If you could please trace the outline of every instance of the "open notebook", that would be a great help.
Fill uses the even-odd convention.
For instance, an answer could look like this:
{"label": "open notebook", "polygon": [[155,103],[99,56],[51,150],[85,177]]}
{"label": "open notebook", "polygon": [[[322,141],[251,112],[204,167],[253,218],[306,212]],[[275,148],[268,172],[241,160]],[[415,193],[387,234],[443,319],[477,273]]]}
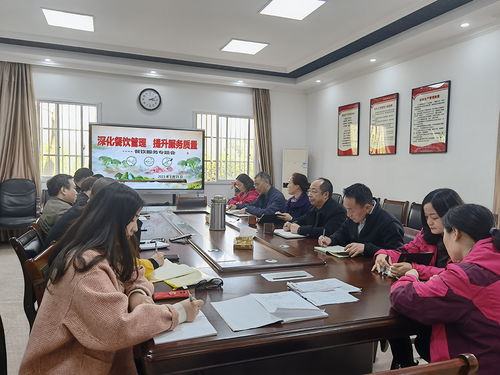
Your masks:
{"label": "open notebook", "polygon": [[313,248],[317,251],[330,255],[338,257],[349,257],[349,253],[346,252],[342,246],[330,246],[326,247],[316,246]]}
{"label": "open notebook", "polygon": [[328,317],[328,314],[304,299],[297,294],[291,291],[260,294],[251,294],[220,302],[212,302],[212,305],[233,331],[238,331],[260,327],[279,322],[287,323],[291,322]]}
{"label": "open notebook", "polygon": [[172,331],[164,332],[158,335],[153,338],[155,344],[161,344],[171,342],[175,342],[188,339],[217,335],[217,332],[210,322],[208,320],[201,310],[194,321],[190,323],[186,322],[178,326]]}
{"label": "open notebook", "polygon": [[299,234],[295,234],[290,232],[287,232],[282,229],[275,229],[274,232],[274,234],[284,238],[287,239],[292,239],[305,238],[305,236]]}

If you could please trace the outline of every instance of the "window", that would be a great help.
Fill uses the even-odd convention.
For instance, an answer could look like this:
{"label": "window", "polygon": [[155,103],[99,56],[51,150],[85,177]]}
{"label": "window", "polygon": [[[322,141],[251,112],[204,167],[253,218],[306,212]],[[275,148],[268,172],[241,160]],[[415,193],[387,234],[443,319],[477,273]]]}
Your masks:
{"label": "window", "polygon": [[245,173],[252,177],[255,175],[255,143],[254,120],[246,117],[235,117],[222,115],[210,114],[196,113],[196,128],[205,130],[205,182],[212,182],[234,180],[240,173]]}
{"label": "window", "polygon": [[72,175],[78,168],[89,166],[89,122],[97,122],[97,106],[81,104],[39,101],[40,127],[40,145],[41,155],[40,162],[41,174],[44,179],[60,173],[64,173]]}

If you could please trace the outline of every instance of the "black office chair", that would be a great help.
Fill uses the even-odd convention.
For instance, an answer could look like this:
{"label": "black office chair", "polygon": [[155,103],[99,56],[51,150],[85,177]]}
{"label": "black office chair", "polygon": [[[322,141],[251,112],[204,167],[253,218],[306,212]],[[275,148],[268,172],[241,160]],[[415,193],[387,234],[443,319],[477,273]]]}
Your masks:
{"label": "black office chair", "polygon": [[408,215],[407,222],[406,226],[417,230],[421,230],[422,228],[422,220],[421,213],[422,205],[417,203],[413,202],[410,207]]}
{"label": "black office chair", "polygon": [[0,184],[0,227],[12,229],[19,228],[23,228],[36,221],[36,187],[33,181],[26,179],[8,179]]}
{"label": "black office chair", "polygon": [[343,198],[341,194],[336,193],[332,193],[332,199],[334,200],[341,205],[343,204]]}

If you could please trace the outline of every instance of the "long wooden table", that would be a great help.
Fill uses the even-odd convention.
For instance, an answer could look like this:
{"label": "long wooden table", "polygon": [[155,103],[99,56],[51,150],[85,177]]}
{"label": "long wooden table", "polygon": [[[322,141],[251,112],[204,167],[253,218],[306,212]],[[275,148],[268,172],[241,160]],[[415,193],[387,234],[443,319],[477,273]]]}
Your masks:
{"label": "long wooden table", "polygon": [[[216,268],[207,258],[208,249],[201,250],[196,244],[171,244],[167,253],[179,254],[180,262],[197,268],[211,276],[224,278],[223,290],[192,291],[196,298],[204,300],[203,311],[217,331],[217,336],[194,339],[160,345],[155,345],[152,340],[140,346],[139,350],[144,374],[190,373],[219,374],[283,373],[298,374],[304,373],[357,374],[371,371],[373,344],[377,339],[394,337],[414,333],[415,324],[391,311],[389,301],[389,291],[392,280],[371,272],[372,260],[364,258],[337,258],[320,254],[313,249],[318,241],[312,239],[284,240],[275,236],[263,233],[259,225],[258,239],[254,241],[254,250],[232,250],[233,240],[238,234],[238,227],[247,223],[227,216],[228,223],[226,231],[209,231],[203,212],[168,214],[169,220],[165,220],[165,215],[151,213],[152,224],[147,232],[143,232],[143,239],[159,237],[161,233],[171,237],[174,229],[169,221],[174,218],[176,230],[187,229],[194,230],[204,239],[204,243],[224,251],[221,255],[215,256],[219,262],[260,261],[268,259],[286,260],[314,258],[320,264],[300,267],[314,276],[314,280],[334,277],[363,289],[357,294],[358,302],[324,306],[329,318],[282,324],[237,332],[232,331],[213,308],[210,302],[225,300],[253,293],[264,293],[286,291],[286,281],[270,282],[262,277],[260,273],[286,271],[291,268],[281,268],[272,270],[238,267],[230,271],[216,272]],[[169,290],[165,283],[155,283],[155,291]],[[143,256],[150,255],[144,251]]]}

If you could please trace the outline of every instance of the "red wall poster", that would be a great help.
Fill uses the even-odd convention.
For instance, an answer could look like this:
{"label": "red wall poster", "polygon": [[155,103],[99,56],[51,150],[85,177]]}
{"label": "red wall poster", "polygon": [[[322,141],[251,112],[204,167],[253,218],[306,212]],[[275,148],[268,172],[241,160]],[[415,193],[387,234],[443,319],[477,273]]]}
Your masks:
{"label": "red wall poster", "polygon": [[369,127],[370,136],[369,155],[387,154],[396,154],[396,148],[397,121],[398,99],[398,93],[392,94],[376,98],[370,100],[370,129]]}
{"label": "red wall poster", "polygon": [[338,107],[338,156],[345,156],[349,155],[354,156],[358,156],[359,130],[359,118],[360,102]]}
{"label": "red wall poster", "polygon": [[451,81],[445,81],[417,88],[412,90],[411,132],[410,145],[410,153],[438,153],[447,151],[447,138],[449,103],[449,94]]}

